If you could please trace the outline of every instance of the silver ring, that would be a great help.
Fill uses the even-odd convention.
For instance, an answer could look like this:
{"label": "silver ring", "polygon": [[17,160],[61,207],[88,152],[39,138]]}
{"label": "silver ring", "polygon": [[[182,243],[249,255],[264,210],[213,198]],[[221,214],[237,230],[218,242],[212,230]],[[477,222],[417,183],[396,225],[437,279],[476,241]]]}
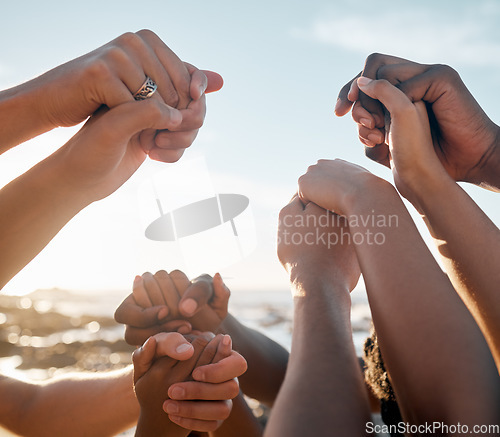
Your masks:
{"label": "silver ring", "polygon": [[145,81],[136,93],[133,94],[134,99],[137,100],[143,100],[148,99],[156,92],[157,88],[157,84],[148,76],[147,76]]}

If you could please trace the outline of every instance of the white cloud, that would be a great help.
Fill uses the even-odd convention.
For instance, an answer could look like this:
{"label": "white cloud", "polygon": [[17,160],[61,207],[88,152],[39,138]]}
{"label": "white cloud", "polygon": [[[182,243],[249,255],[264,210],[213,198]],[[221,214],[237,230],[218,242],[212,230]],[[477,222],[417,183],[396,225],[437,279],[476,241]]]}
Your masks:
{"label": "white cloud", "polygon": [[366,55],[373,52],[382,52],[427,63],[446,63],[456,66],[500,66],[500,59],[497,55],[500,51],[500,36],[497,30],[497,19],[500,14],[500,7],[491,1],[475,5],[474,9],[466,5],[457,7],[448,14],[435,10],[385,10],[364,15],[345,10],[332,13],[318,19],[305,29],[293,29],[292,34],[296,37],[334,46],[349,51]]}

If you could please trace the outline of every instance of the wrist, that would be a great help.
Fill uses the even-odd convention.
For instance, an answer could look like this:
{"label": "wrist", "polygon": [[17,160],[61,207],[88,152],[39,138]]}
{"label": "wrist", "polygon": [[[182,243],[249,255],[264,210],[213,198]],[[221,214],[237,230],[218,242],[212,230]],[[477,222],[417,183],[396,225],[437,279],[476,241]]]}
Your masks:
{"label": "wrist", "polygon": [[65,210],[69,211],[73,214],[77,213],[87,206],[92,202],[85,190],[77,184],[73,183],[69,174],[68,174],[64,160],[59,150],[37,165],[43,168],[43,173],[40,177],[39,181],[44,181],[39,185],[44,185],[49,193],[52,200]]}
{"label": "wrist", "polygon": [[300,265],[295,265],[290,268],[290,280],[293,297],[298,298],[304,297],[309,294],[319,297],[326,294],[331,295],[332,293],[339,296],[340,300],[350,304],[350,291],[347,279],[343,277],[339,272],[322,272],[314,268],[318,264],[312,265],[305,263],[300,263]]}
{"label": "wrist", "polygon": [[493,191],[500,191],[500,127],[493,123],[494,128],[492,130],[492,139],[490,144],[486,151],[483,155],[481,159],[471,172],[463,180]]}
{"label": "wrist", "polygon": [[[189,435],[191,431],[178,425],[170,420],[168,414],[161,407],[155,411],[146,411],[142,410],[137,423],[135,437],[184,437]],[[144,409],[149,410],[149,407]]]}
{"label": "wrist", "polygon": [[420,212],[425,211],[430,198],[441,195],[449,191],[456,184],[455,180],[451,177],[439,162],[438,165],[433,168],[427,167],[420,172],[412,181],[407,184],[407,189],[405,193],[400,193]]}
{"label": "wrist", "polygon": [[399,196],[394,186],[386,180],[370,174],[369,175],[362,184],[358,184],[357,189],[353,191],[351,195],[346,199],[344,213],[349,221],[350,216],[356,215],[361,210],[375,202],[376,204],[379,199],[390,197]]}

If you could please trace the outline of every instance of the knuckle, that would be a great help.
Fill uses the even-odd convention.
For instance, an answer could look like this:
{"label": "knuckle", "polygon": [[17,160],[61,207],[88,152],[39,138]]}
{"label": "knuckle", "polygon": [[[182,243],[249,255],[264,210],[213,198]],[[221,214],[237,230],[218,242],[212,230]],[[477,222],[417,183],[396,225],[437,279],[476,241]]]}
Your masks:
{"label": "knuckle", "polygon": [[232,409],[232,401],[230,400],[225,400],[227,401],[223,401],[221,411],[221,417],[219,417],[223,420],[225,420],[230,416]]}
{"label": "knuckle", "polygon": [[[125,342],[130,345],[135,345],[139,343],[137,340],[137,339],[132,333],[127,330],[126,329],[124,336]],[[132,358],[134,359],[134,355]]]}
{"label": "knuckle", "polygon": [[144,280],[149,280],[153,278],[153,277],[152,273],[148,271],[148,272],[143,273],[142,277],[143,277]]}
{"label": "knuckle", "polygon": [[137,47],[138,45],[142,45],[143,42],[139,35],[135,33],[131,32],[126,32],[118,37],[116,40],[116,44],[121,47]]}
{"label": "knuckle", "polygon": [[136,32],[136,34],[137,36],[147,38],[158,38],[157,34],[149,29],[142,29]]}
{"label": "knuckle", "polygon": [[374,52],[376,53],[372,53],[366,58],[365,65],[377,64],[381,63],[385,55],[381,54],[382,53]]}
{"label": "knuckle", "polygon": [[221,424],[223,422],[219,421],[215,421],[215,420],[213,421],[207,421],[206,424],[206,431],[211,432],[213,432],[217,430]]}
{"label": "knuckle", "polygon": [[279,217],[279,222],[280,224],[284,224],[284,220],[285,218],[288,214],[288,205],[286,205],[280,210]]}
{"label": "knuckle", "polygon": [[108,62],[104,58],[99,58],[93,62],[88,68],[87,67],[84,73],[89,80],[93,81],[98,80],[103,82],[107,82],[112,79],[113,75],[111,68]]}
{"label": "knuckle", "polygon": [[230,399],[234,399],[239,393],[239,384],[236,378],[228,382],[228,398]]}
{"label": "knuckle", "polygon": [[130,62],[130,58],[128,54],[124,48],[120,46],[112,46],[107,50],[106,55],[106,59],[108,59],[111,63],[116,64],[122,67],[129,62]]}
{"label": "knuckle", "polygon": [[204,123],[205,118],[205,114],[204,111],[195,111],[197,112],[193,115],[192,124],[193,128],[198,129],[202,127]]}
{"label": "knuckle", "polygon": [[166,104],[170,106],[175,108],[179,105],[180,99],[180,98],[176,90],[173,86],[169,85],[162,93],[162,96]]}
{"label": "knuckle", "polygon": [[443,64],[437,64],[431,67],[433,73],[437,75],[438,77],[442,77],[447,79],[451,81],[459,81],[460,79],[459,73],[453,68],[451,66]]}
{"label": "knuckle", "polygon": [[211,282],[213,278],[212,277],[212,276],[206,273],[202,274],[195,279],[200,280],[204,282]]}
{"label": "knuckle", "polygon": [[154,276],[159,279],[166,279],[170,276],[169,275],[166,271],[162,269],[162,270],[157,271]]}

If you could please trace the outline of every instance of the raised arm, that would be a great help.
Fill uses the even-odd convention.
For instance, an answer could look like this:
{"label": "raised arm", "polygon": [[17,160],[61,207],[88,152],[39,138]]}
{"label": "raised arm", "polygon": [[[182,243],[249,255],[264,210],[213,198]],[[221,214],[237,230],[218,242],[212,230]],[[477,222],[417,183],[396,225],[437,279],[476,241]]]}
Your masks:
{"label": "raised arm", "polygon": [[[104,198],[118,188],[133,174],[146,158],[139,134],[145,129],[163,129],[174,128],[180,124],[182,117],[179,111],[151,99],[139,102],[126,103],[108,111],[103,111],[98,115],[92,117],[73,138],[60,149],[50,156],[0,190],[0,251],[8,256],[3,256],[0,268],[0,287],[2,287],[37,254],[72,217],[91,202]],[[182,150],[169,150],[174,161],[182,154]]]}
{"label": "raised arm", "polygon": [[300,197],[347,216],[350,232],[365,281],[374,323],[381,349],[403,417],[407,422],[418,425],[435,421],[451,424],[462,423],[471,427],[478,424],[497,424],[499,420],[500,387],[496,368],[486,342],[474,320],[427,248],[396,191],[389,183],[374,176],[361,167],[340,160],[321,161],[299,179]]}
{"label": "raised arm", "polygon": [[[384,81],[372,81],[361,87],[368,95],[381,101],[390,112],[392,120],[390,146],[397,159],[393,159],[393,166],[400,185],[404,183],[403,193],[417,208],[422,214],[441,255],[445,268],[454,287],[473,315],[488,342],[498,367],[500,370],[500,295],[498,288],[500,277],[497,260],[500,253],[500,231],[459,185],[445,171],[433,150],[431,138],[419,138],[415,131],[419,123],[425,128],[427,114],[425,110],[419,111],[402,92]],[[409,136],[413,136],[413,141],[409,141]]]}
{"label": "raised arm", "polygon": [[289,273],[294,301],[294,323],[291,354],[285,380],[278,396],[265,431],[265,436],[298,436],[326,435],[359,436],[366,435],[365,425],[369,419],[369,404],[353,343],[350,319],[350,293],[359,278],[359,269],[353,246],[343,239],[343,233],[348,234],[348,229],[343,219],[328,212],[311,203],[305,206],[295,197],[281,212],[278,242],[278,257]]}

